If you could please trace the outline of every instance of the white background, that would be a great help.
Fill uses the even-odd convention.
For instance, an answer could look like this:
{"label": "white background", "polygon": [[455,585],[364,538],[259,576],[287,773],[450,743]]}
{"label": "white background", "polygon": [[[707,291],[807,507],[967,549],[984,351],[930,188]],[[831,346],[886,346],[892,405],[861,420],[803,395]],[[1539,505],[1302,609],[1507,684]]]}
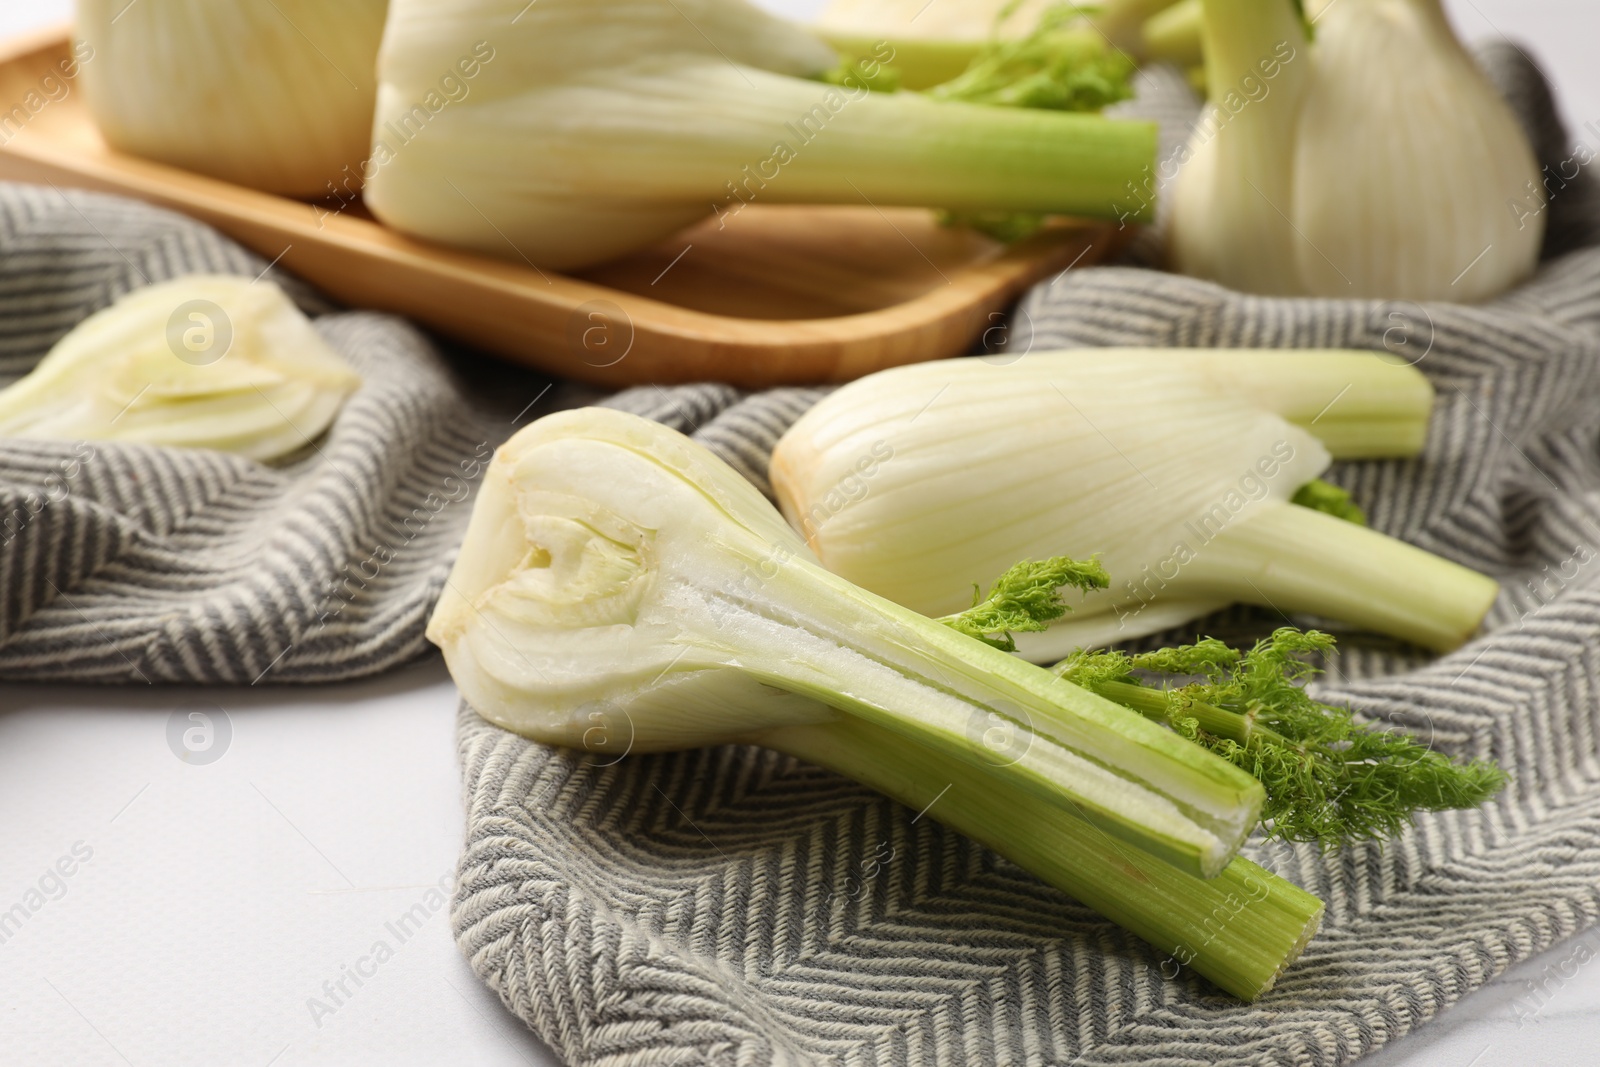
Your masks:
{"label": "white background", "polygon": [[[443,908],[402,944],[388,926],[418,903],[427,914],[430,888],[452,870],[461,839],[462,813],[453,739],[454,688],[436,658],[383,679],[341,687],[199,691],[0,686],[0,913],[22,898],[74,845],[93,854],[0,950],[0,1064],[149,1065],[555,1064],[555,1059],[474,977],[453,945]],[[1600,952],[1598,935],[1520,966],[1428,1027],[1368,1060],[1375,1067],[1471,1067],[1595,1063],[1600,1042],[1600,968],[1581,965]],[[1558,86],[1572,128],[1600,119],[1600,72],[1594,60],[1600,13],[1587,3],[1528,0],[1446,0],[1455,22],[1468,41],[1504,33],[1526,45]],[[206,767],[182,763],[168,746],[168,722],[197,711],[232,729],[224,756]],[[362,960],[380,938],[395,950],[334,1012],[313,1019],[308,998],[334,1004],[322,987]],[[67,19],[71,5],[61,0],[0,0],[0,37]],[[1543,1010],[1519,1023],[1516,1002],[1541,982]],[[802,16],[821,6],[813,0],[768,0],[777,9]]]}

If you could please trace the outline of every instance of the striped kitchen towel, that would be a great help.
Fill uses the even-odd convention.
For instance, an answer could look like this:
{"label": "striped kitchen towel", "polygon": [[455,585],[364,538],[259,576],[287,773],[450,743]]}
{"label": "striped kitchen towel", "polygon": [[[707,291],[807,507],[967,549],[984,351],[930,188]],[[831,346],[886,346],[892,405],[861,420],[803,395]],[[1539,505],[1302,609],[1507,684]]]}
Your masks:
{"label": "striped kitchen towel", "polygon": [[[1418,461],[1343,463],[1329,477],[1354,491],[1377,528],[1501,578],[1504,590],[1478,640],[1445,658],[1351,634],[1322,693],[1421,734],[1444,752],[1494,757],[1514,774],[1511,789],[1484,810],[1424,816],[1400,841],[1323,856],[1310,847],[1256,846],[1250,854],[1328,901],[1324,930],[1270,994],[1245,1006],[1004,860],[848,781],[785,757],[738,747],[610,761],[533,744],[460,712],[468,827],[452,914],[462,952],[508,1005],[573,1065],[871,1065],[1342,1064],[1410,1030],[1512,964],[1600,920],[1600,764],[1595,760],[1600,661],[1600,204],[1586,173],[1555,193],[1545,267],[1528,286],[1486,307],[1260,299],[1136,267],[1078,269],[1035,290],[1018,310],[1011,345],[1264,345],[1386,348],[1427,372],[1441,396],[1426,452]],[[394,317],[332,310],[290,279],[281,279],[367,381],[322,442],[275,467],[217,454],[100,443],[0,442],[0,679],[261,684],[344,679],[387,669],[423,652],[422,625],[447,576],[484,460],[498,442],[541,412],[595,398],[583,390],[444,357],[424,336]],[[71,326],[124,291],[197,269],[256,274],[268,265],[188,219],[100,195],[0,185],[0,375],[20,375]],[[761,487],[772,443],[820,393],[794,388],[753,395],[708,385],[634,389],[604,401],[689,431]],[[1519,52],[1500,46],[1483,57],[1551,164],[1573,156],[1542,79]],[[1239,610],[1196,627],[1216,633],[1264,631],[1274,620]],[[1190,114],[1171,81],[1144,104]]]}

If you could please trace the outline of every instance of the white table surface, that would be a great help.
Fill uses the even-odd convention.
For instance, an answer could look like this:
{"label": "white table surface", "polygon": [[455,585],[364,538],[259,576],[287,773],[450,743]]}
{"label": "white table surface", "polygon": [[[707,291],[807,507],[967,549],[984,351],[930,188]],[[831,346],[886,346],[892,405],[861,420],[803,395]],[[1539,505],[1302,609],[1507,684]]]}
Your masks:
{"label": "white table surface", "polygon": [[[42,904],[0,942],[0,1065],[316,1065],[557,1064],[557,1060],[477,981],[453,945],[445,912],[429,891],[451,872],[461,840],[462,812],[453,738],[454,688],[437,658],[384,678],[352,685],[296,689],[167,690],[0,686],[0,915],[40,887]],[[1376,1067],[1470,1067],[1579,1064],[1600,1061],[1600,978],[1598,933],[1524,963],[1422,1030],[1365,1061]],[[1600,119],[1600,67],[1593,60],[1600,10],[1587,3],[1544,0],[1446,0],[1464,37],[1473,40],[1503,32],[1526,45],[1558,86],[1573,130]],[[66,0],[0,0],[0,37],[64,19],[71,13]],[[199,725],[192,713],[210,718],[217,760],[196,766],[175,757],[168,733]],[[777,9],[803,15],[821,6],[816,0],[768,0]],[[407,912],[420,917],[415,929],[396,925]]]}

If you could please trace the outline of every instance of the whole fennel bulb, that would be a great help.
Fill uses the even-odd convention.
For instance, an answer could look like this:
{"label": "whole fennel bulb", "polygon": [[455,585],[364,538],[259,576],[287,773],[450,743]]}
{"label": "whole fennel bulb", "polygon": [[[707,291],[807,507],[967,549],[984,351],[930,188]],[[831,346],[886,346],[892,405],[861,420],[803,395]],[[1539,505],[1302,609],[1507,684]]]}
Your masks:
{"label": "whole fennel bulb", "polygon": [[1457,647],[1475,630],[1499,590],[1494,581],[1374,531],[1288,501],[1336,457],[1414,455],[1423,444],[1433,391],[1418,371],[1361,352],[1093,349],[1029,355],[1008,367],[962,358],[897,368],[852,382],[812,407],[778,442],[769,469],[781,509],[830,571],[929,616],[958,611],[1017,559],[1100,557],[1111,587],[1072,600],[1075,610],[1044,634],[1017,636],[1019,651],[1039,661],[1167,629],[1238,601],[1322,615],[1441,649]]}
{"label": "whole fennel bulb", "polygon": [[376,89],[375,62],[388,0],[78,0],[75,33],[94,50],[81,75],[88,107],[107,143],[120,150],[267,192],[307,198],[354,190],[368,149]]}
{"label": "whole fennel bulb", "polygon": [[1322,8],[1311,40],[1291,0],[1204,0],[1202,32],[1211,102],[1180,163],[1172,195],[1169,251],[1174,268],[1241,290],[1278,295],[1476,302],[1495,296],[1526,278],[1535,269],[1544,231],[1542,175],[1522,128],[1449,27],[1439,0],[1339,0]]}
{"label": "whole fennel bulb", "polygon": [[[1134,202],[1127,185],[1154,161],[1153,124],[929,100],[917,93],[872,93],[859,81],[835,86],[808,79],[836,68],[837,55],[808,32],[738,0],[464,0],[442,6],[429,0],[394,0],[379,60],[380,84],[366,203],[384,223],[415,236],[559,269],[580,269],[649,245],[693,222],[742,203],[841,203],[1052,212],[1114,217]],[[407,121],[439,76],[480,40],[493,49],[467,95],[423,120]]]}

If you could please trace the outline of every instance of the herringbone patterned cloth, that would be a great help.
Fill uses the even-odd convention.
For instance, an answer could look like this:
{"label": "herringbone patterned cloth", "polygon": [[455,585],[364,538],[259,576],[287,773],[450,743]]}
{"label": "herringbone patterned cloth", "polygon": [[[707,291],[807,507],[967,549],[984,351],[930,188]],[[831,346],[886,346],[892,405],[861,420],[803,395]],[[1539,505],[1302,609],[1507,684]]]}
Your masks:
{"label": "herringbone patterned cloth", "polygon": [[[1600,638],[1600,204],[1586,174],[1555,195],[1546,268],[1524,289],[1486,308],[1249,299],[1194,281],[1128,268],[1073,271],[1028,297],[1011,346],[1158,344],[1386,347],[1425,370],[1442,394],[1426,454],[1416,462],[1341,464],[1331,477],[1354,490],[1376,527],[1501,578],[1505,588],[1481,639],[1443,660],[1350,634],[1325,690],[1459,754],[1494,756],[1516,776],[1504,798],[1482,811],[1425,817],[1400,842],[1323,857],[1306,848],[1257,848],[1252,855],[1328,901],[1324,931],[1270,995],[1247,1007],[1162,962],[1167,958],[1004,861],[848,781],[777,755],[738,747],[610,762],[535,745],[489,726],[464,707],[459,732],[469,815],[453,918],[462,951],[508,1005],[574,1065],[846,1065],[1339,1064],[1408,1031],[1511,964],[1600,919],[1600,762],[1595,745]],[[274,468],[216,454],[101,444],[0,443],[0,678],[246,684],[340,679],[383,670],[423,651],[422,625],[446,577],[484,456],[519,424],[587,394],[509,372],[489,389],[463,379],[418,332],[392,317],[333,312],[286,281],[366,381],[324,441]],[[128,289],[197,269],[256,274],[267,265],[190,220],[106,197],[0,185],[0,374],[21,374],[74,323]],[[690,431],[760,485],[772,442],[819,394],[795,389],[750,396],[718,386],[634,390],[607,401]],[[1552,163],[1573,155],[1540,78],[1516,52],[1501,47],[1484,57]],[[1274,618],[1238,611],[1202,624],[1220,636],[1272,626]]]}

